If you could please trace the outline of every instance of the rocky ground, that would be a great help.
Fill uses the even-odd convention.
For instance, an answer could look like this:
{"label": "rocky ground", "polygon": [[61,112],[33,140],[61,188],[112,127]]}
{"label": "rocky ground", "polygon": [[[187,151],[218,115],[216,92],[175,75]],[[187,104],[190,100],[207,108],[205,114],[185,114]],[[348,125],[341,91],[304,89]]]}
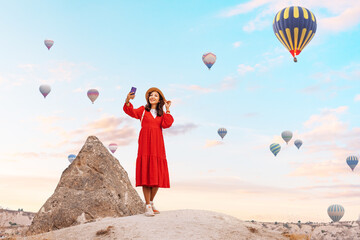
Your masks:
{"label": "rocky ground", "polygon": [[281,223],[249,221],[242,221],[234,217],[224,214],[215,212],[199,210],[176,210],[174,211],[164,211],[160,214],[153,217],[146,217],[142,214],[131,216],[115,218],[105,218],[90,222],[46,233],[25,237],[25,233],[28,227],[18,225],[3,227],[0,228],[0,239],[11,239],[32,240],[39,239],[43,240],[68,239],[87,239],[124,239],[131,240],[136,239],[140,240],[177,239],[197,240],[204,239],[213,239],[240,240],[244,239],[279,240],[287,239],[294,240],[349,240],[360,239],[360,221],[333,223]]}

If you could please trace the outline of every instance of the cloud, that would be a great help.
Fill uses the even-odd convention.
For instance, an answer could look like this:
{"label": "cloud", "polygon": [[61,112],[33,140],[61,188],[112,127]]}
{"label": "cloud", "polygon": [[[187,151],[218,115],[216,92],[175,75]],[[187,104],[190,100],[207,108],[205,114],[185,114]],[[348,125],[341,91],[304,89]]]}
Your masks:
{"label": "cloud", "polygon": [[358,63],[353,63],[336,70],[332,69],[326,69],[326,67],[320,67],[323,69],[322,72],[317,72],[310,77],[317,83],[306,87],[299,91],[305,94],[313,94],[317,96],[324,97],[333,97],[337,95],[340,91],[351,89],[354,81],[360,78],[360,70],[359,72],[360,64]]}
{"label": "cloud", "polygon": [[[84,144],[84,139],[91,135],[95,135],[105,144],[112,142],[115,142],[119,145],[128,145],[138,138],[138,132],[134,127],[130,125],[130,119],[121,117],[109,116],[103,116],[99,119],[86,124],[72,131],[67,131],[59,125],[61,118],[53,116],[47,117],[39,117],[36,119],[40,122],[41,130],[47,133],[55,133],[61,141],[50,143],[46,143],[44,147],[49,148],[57,149],[64,146],[69,145],[76,149],[80,147]],[[176,135],[185,134],[198,126],[192,123],[186,123],[184,124],[175,124],[170,128],[164,130],[164,134],[170,135]]]}
{"label": "cloud", "polygon": [[187,123],[185,124],[175,124],[170,128],[164,130],[164,132],[165,134],[174,135],[184,134],[198,127],[196,124],[191,123]]}
{"label": "cloud", "polygon": [[257,64],[253,67],[249,65],[241,64],[237,66],[239,67],[238,68],[237,70],[240,75],[244,75],[248,72],[254,72],[256,67],[260,66],[258,65],[260,64]]}
{"label": "cloud", "polygon": [[333,17],[324,18],[319,20],[319,26],[323,27],[325,30],[333,32],[340,32],[345,31],[351,29],[359,24],[360,20],[360,6],[358,0],[353,6],[349,6],[338,15]]}
{"label": "cloud", "polygon": [[356,102],[360,101],[360,94],[357,94],[354,99],[355,102],[356,100]]}
{"label": "cloud", "polygon": [[248,13],[259,7],[260,7],[271,2],[273,0],[253,0],[246,3],[240,4],[232,8],[222,12],[221,16],[226,17],[230,17],[235,16],[241,14]]}
{"label": "cloud", "polygon": [[215,140],[206,140],[206,145],[205,143],[204,148],[208,148],[213,147],[215,146],[225,144],[221,141]]}
{"label": "cloud", "polygon": [[[220,81],[220,82],[210,87],[204,87],[197,85],[186,85],[172,84],[171,86],[177,91],[185,90],[204,94],[208,93],[212,93],[214,92],[230,90],[235,88],[237,83],[236,77],[228,76],[224,78]],[[178,102],[182,101],[180,100],[180,98]]]}
{"label": "cloud", "polygon": [[316,177],[320,178],[325,177],[330,177],[335,178],[340,174],[349,174],[350,168],[345,163],[346,156],[357,154],[358,149],[360,149],[360,143],[359,139],[360,133],[360,128],[358,127],[351,128],[349,124],[340,120],[341,116],[347,113],[348,109],[348,106],[341,106],[333,109],[323,109],[319,114],[315,114],[309,117],[309,119],[303,123],[305,129],[304,133],[298,135],[299,138],[303,140],[304,144],[302,149],[307,152],[307,156],[302,164],[293,163],[295,170],[289,174],[292,176],[299,176]]}
{"label": "cloud", "polygon": [[249,118],[258,117],[259,115],[259,113],[254,112],[251,112],[241,115],[245,118]]}
{"label": "cloud", "polygon": [[360,2],[356,0],[340,1],[334,1],[320,0],[316,1],[308,0],[299,1],[283,0],[252,0],[247,2],[237,5],[226,10],[221,11],[220,16],[223,17],[231,17],[246,14],[257,11],[257,13],[255,17],[247,22],[243,28],[243,30],[249,32],[263,29],[270,26],[274,17],[277,12],[287,6],[297,5],[306,6],[306,8],[311,10],[317,17],[319,29],[321,29],[330,32],[339,32],[349,30],[356,26],[360,23]]}
{"label": "cloud", "polygon": [[317,85],[314,85],[306,87],[300,90],[302,93],[309,94],[315,94],[320,91],[321,91],[322,88],[321,87],[318,83]]}
{"label": "cloud", "polygon": [[241,41],[236,41],[238,42],[233,43],[233,47],[236,48],[240,47],[242,43]]}
{"label": "cloud", "polygon": [[298,176],[317,177],[331,177],[348,172],[344,165],[344,161],[338,162],[340,161],[332,160],[326,160],[328,161],[316,162],[308,163],[304,163],[299,166],[292,172],[287,176]]}
{"label": "cloud", "polygon": [[237,83],[236,79],[233,77],[226,77],[221,81],[220,86],[220,91],[223,91],[233,89],[236,87],[236,83]]}

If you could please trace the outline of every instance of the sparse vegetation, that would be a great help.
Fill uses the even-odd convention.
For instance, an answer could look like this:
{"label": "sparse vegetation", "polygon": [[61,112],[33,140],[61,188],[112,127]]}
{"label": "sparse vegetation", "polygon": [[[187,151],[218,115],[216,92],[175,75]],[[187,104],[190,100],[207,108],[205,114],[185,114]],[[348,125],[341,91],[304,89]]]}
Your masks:
{"label": "sparse vegetation", "polygon": [[113,227],[114,226],[108,226],[107,229],[103,229],[96,232],[96,236],[107,235],[108,235]]}
{"label": "sparse vegetation", "polygon": [[258,230],[255,228],[251,227],[247,227],[250,232],[253,233],[258,233]]}
{"label": "sparse vegetation", "polygon": [[290,228],[288,224],[289,223],[284,223],[283,225],[284,227],[289,229]]}

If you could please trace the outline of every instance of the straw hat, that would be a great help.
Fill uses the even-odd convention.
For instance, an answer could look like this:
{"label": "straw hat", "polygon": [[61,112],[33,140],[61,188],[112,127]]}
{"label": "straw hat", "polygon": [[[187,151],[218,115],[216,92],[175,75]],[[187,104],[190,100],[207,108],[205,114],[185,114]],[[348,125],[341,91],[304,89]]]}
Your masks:
{"label": "straw hat", "polygon": [[153,88],[148,89],[145,95],[146,101],[148,98],[150,93],[154,91],[158,92],[162,97],[164,100],[165,103],[166,101],[166,100],[163,93],[162,94],[161,90],[155,87],[151,87]]}

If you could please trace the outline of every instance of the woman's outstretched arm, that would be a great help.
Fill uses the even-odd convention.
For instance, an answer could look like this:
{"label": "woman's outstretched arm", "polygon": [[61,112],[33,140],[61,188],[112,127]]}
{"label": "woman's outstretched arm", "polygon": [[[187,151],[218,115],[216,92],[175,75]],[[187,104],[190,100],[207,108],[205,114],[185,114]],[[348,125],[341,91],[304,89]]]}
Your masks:
{"label": "woman's outstretched arm", "polygon": [[136,109],[134,109],[132,104],[130,103],[130,99],[134,99],[135,95],[130,93],[129,93],[126,98],[125,103],[123,107],[124,112],[130,116],[137,119],[140,119],[144,110],[144,106],[142,106]]}

